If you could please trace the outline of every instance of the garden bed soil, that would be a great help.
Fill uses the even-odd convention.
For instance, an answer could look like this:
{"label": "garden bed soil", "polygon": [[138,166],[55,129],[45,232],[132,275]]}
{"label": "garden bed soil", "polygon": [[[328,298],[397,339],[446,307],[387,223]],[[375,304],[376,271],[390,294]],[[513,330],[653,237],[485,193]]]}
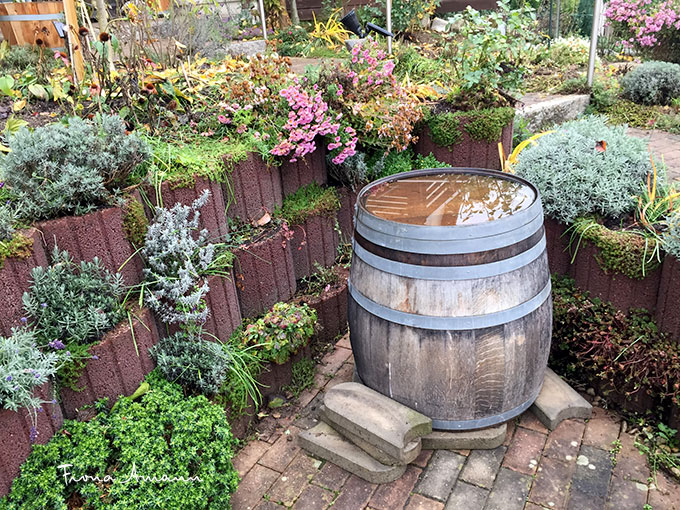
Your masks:
{"label": "garden bed soil", "polygon": [[96,256],[109,271],[121,273],[127,285],[136,285],[142,280],[142,261],[140,257],[134,255],[136,250],[126,236],[124,207],[110,207],[80,216],[71,216],[53,219],[40,222],[36,226],[42,233],[48,255],[51,254],[56,244],[59,249],[68,251],[75,261],[92,261]]}
{"label": "garden bed soil", "polygon": [[417,153],[426,156],[432,153],[437,160],[448,164],[453,167],[479,168],[500,170],[501,166],[498,148],[498,143],[502,142],[505,154],[510,154],[512,149],[513,122],[503,128],[501,138],[490,142],[474,140],[464,128],[467,122],[466,118],[461,120],[459,126],[461,134],[460,139],[455,143],[447,147],[439,146],[433,141],[431,132],[429,127],[425,126],[419,135],[415,148]]}
{"label": "garden bed soil", "polygon": [[225,202],[227,206],[226,214],[229,218],[238,219],[245,222],[252,222],[258,220],[267,212],[273,212],[276,207],[281,207],[283,199],[281,177],[281,168],[274,166],[268,167],[259,155],[254,153],[249,153],[246,159],[235,164],[229,175],[228,181],[225,185]]}
{"label": "garden bed soil", "polygon": [[21,233],[33,243],[27,258],[17,257],[6,258],[0,270],[0,287],[2,291],[3,300],[0,315],[0,334],[7,336],[11,334],[11,328],[21,326],[20,320],[24,315],[22,299],[23,294],[29,290],[31,279],[31,270],[37,266],[47,266],[49,258],[45,251],[40,232],[34,228],[29,228]]}
{"label": "garden bed soil", "polygon": [[[30,410],[22,409],[17,412],[8,410],[0,410],[0,460],[0,498],[9,493],[12,482],[19,474],[21,466],[32,450],[32,445],[30,439],[32,424],[30,417]],[[60,430],[63,424],[62,412],[58,404],[50,402],[55,398],[51,383],[46,383],[36,390],[37,395],[43,400],[49,402],[41,406],[41,410],[37,413],[37,444],[46,444],[50,438]]]}
{"label": "garden bed soil", "polygon": [[107,407],[112,407],[120,395],[129,396],[137,389],[146,375],[156,366],[147,351],[160,340],[152,313],[147,309],[143,309],[135,313],[139,318],[133,317],[134,336],[127,319],[105,335],[101,342],[91,347],[89,351],[93,358],[88,360],[79,378],[75,383],[75,387],[83,390],[78,392],[65,386],[59,389],[64,415],[71,420],[77,418],[82,408],[93,403],[102,398],[108,398]]}
{"label": "garden bed soil", "polygon": [[335,228],[336,218],[323,215],[315,215],[307,218],[304,223],[291,226],[294,235],[290,241],[296,281],[308,276],[316,272],[315,263],[327,267],[333,265],[336,258],[339,241],[339,235]]}
{"label": "garden bed soil", "polygon": [[339,335],[344,334],[347,330],[347,325],[348,321],[347,312],[348,281],[349,271],[343,267],[337,265],[334,269],[340,277],[339,281],[317,295],[298,293],[295,299],[295,304],[306,304],[317,311],[319,329],[315,334],[313,338],[313,343],[326,343],[334,341]]}
{"label": "garden bed soil", "polygon": [[[660,330],[670,335],[676,342],[680,342],[680,284],[680,262],[673,255],[667,255],[664,259],[661,271],[661,278],[657,297],[655,318]],[[675,413],[677,414],[680,419],[680,413]]]}
{"label": "garden bed soil", "polygon": [[315,182],[322,186],[326,184],[328,180],[324,147],[324,140],[316,140],[317,144],[317,149],[311,153],[292,163],[287,160],[283,163],[280,169],[282,184],[282,191],[284,197],[296,192],[300,188],[309,184]]}
{"label": "garden bed soil", "polygon": [[274,304],[281,301],[287,301],[293,297],[296,288],[294,268],[290,242],[284,234],[283,226],[273,229],[267,229],[248,242],[240,246],[233,251],[235,257],[234,264],[234,273],[237,292],[239,299],[241,314],[244,318],[256,317],[270,308]]}
{"label": "garden bed soil", "polygon": [[599,249],[583,238],[569,271],[569,275],[574,279],[577,287],[588,291],[593,295],[605,301],[609,301],[617,308],[625,312],[632,308],[643,308],[653,313],[656,308],[658,290],[661,283],[661,267],[647,272],[646,277],[640,280],[631,278],[625,275],[611,271],[607,272],[601,268],[598,259]]}
{"label": "garden bed soil", "polygon": [[354,223],[355,206],[358,194],[357,192],[348,187],[339,187],[338,192],[341,206],[337,213],[338,223],[341,231],[342,243],[350,243],[353,237]]}
{"label": "garden bed soil", "polygon": [[[176,182],[163,182],[161,186],[162,204],[164,208],[169,209],[177,203],[189,206],[202,195],[205,189],[210,190],[210,197],[204,207],[200,210],[199,229],[205,229],[209,232],[211,241],[216,242],[224,241],[228,233],[228,227],[225,214],[226,206],[224,191],[221,183],[213,181],[205,177],[195,176],[188,184]],[[152,205],[158,204],[155,188],[151,187],[148,190]]]}

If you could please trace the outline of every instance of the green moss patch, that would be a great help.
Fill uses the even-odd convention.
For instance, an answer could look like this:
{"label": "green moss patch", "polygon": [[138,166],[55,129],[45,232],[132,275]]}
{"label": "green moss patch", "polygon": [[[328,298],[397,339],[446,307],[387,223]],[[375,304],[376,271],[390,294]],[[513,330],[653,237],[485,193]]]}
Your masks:
{"label": "green moss patch", "polygon": [[466,131],[473,140],[491,143],[500,140],[503,129],[514,119],[515,109],[508,107],[502,107],[477,110],[436,113],[431,113],[426,122],[432,134],[433,141],[440,146],[446,147],[457,144],[462,136],[461,123],[465,122],[462,129]]}
{"label": "green moss patch", "polygon": [[331,216],[340,208],[340,202],[336,189],[331,187],[323,188],[315,182],[310,184],[299,189],[294,193],[285,198],[282,207],[275,213],[280,217],[292,225],[301,224],[308,218],[312,216],[322,215]]}
{"label": "green moss patch", "polygon": [[596,259],[600,267],[606,272],[610,271],[621,274],[633,279],[644,279],[646,274],[658,268],[661,262],[654,255],[658,241],[652,239],[633,231],[620,231],[612,230],[590,219],[578,219],[572,227],[572,246],[578,246],[583,240],[591,242],[599,249]]}
{"label": "green moss patch", "polygon": [[142,246],[144,242],[145,237],[148,226],[148,220],[145,214],[143,205],[136,200],[130,199],[124,206],[123,226],[126,239],[136,247]]}
{"label": "green moss patch", "polygon": [[10,241],[0,241],[0,270],[4,265],[4,263],[7,258],[14,258],[25,259],[31,256],[33,252],[33,239],[27,237],[20,233],[16,233]]}

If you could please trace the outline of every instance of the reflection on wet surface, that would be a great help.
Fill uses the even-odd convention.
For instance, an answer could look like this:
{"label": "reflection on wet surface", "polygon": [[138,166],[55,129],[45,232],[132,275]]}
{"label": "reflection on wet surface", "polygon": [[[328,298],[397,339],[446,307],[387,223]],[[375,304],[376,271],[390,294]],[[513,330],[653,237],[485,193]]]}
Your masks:
{"label": "reflection on wet surface", "polygon": [[372,214],[381,218],[401,223],[416,225],[441,226],[472,225],[495,220],[509,216],[530,206],[535,199],[535,194],[531,188],[519,182],[485,175],[454,173],[447,173],[406,178],[376,186],[363,199],[364,206]]}

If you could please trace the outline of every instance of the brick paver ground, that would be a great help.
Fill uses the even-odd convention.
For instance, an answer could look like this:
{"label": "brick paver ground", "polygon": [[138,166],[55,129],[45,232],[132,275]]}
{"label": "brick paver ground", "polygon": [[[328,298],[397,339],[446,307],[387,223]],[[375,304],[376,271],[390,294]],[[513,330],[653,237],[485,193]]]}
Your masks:
{"label": "brick paver ground", "polygon": [[663,158],[670,180],[680,181],[680,136],[663,131],[657,130],[645,130],[629,128],[628,133],[634,136],[648,140],[650,150],[658,156]]}
{"label": "brick paver ground", "polygon": [[[680,510],[680,485],[661,472],[651,481],[646,459],[634,448],[634,437],[621,430],[619,417],[601,408],[595,408],[592,420],[567,420],[551,432],[544,428],[530,412],[509,423],[507,439],[502,447],[489,451],[423,451],[399,480],[385,485],[370,484],[334,465],[309,456],[297,446],[297,433],[315,424],[324,392],[333,385],[351,380],[353,364],[349,342],[345,336],[325,357],[317,371],[316,386],[301,394],[295,414],[283,418],[266,417],[258,426],[259,433],[236,455],[235,464],[243,479],[231,502],[234,510],[281,510],[288,508],[303,510],[323,510],[331,507],[335,510],[504,510],[642,510],[647,503],[654,510]],[[618,439],[622,443],[614,464],[611,459],[612,442]]]}

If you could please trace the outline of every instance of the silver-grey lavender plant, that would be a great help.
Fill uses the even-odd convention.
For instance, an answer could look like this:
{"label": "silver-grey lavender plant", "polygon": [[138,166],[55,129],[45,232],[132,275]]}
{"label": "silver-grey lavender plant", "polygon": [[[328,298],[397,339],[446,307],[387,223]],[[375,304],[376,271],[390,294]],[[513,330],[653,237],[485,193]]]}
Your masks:
{"label": "silver-grey lavender plant", "polygon": [[170,209],[156,207],[155,218],[148,228],[142,253],[147,265],[144,270],[145,280],[144,301],[159,317],[164,323],[189,325],[203,323],[207,318],[209,311],[205,303],[205,297],[210,289],[205,278],[213,263],[216,245],[209,243],[207,230],[198,230],[199,210],[209,199],[209,190],[205,192],[189,206],[177,203]]}

